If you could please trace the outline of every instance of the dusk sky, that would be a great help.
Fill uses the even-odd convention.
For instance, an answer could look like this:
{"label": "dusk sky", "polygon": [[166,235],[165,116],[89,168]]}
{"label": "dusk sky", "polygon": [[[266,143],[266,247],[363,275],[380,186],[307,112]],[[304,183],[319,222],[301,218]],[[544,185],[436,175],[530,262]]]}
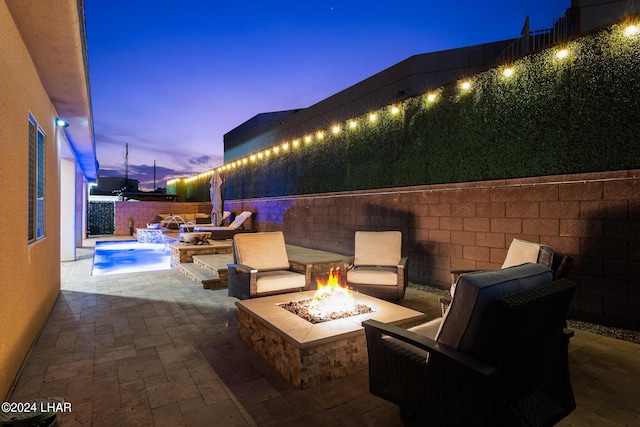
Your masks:
{"label": "dusk sky", "polygon": [[199,173],[223,163],[223,135],[259,113],[308,107],[413,55],[519,37],[526,14],[530,15],[532,29],[547,29],[570,5],[570,0],[418,1],[343,0],[333,1],[253,1],[222,2],[215,0],[193,0],[185,2],[162,0],[86,0],[85,7],[94,126],[100,176],[124,176],[125,143],[129,143],[129,177],[140,181],[142,190],[153,190],[153,163],[157,164],[157,187],[164,187],[167,179]]}

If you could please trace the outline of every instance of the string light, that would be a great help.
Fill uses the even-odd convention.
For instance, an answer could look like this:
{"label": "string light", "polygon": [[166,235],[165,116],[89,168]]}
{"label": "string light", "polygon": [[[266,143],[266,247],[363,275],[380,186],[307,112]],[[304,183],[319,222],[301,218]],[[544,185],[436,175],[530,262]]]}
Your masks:
{"label": "string light", "polygon": [[[324,139],[324,131],[318,131],[314,134],[310,134],[298,139],[293,140],[274,147],[235,161],[230,162],[215,169],[219,172],[235,168],[248,163],[248,161],[254,162],[259,159],[268,158],[272,152],[278,154],[280,150],[287,151],[292,147],[298,148],[303,140],[306,145],[312,143],[314,135],[316,140],[320,141]],[[186,182],[212,175],[213,169],[188,179],[172,179],[166,183],[173,185],[182,181]],[[625,36],[632,36],[638,34],[640,30],[636,24],[632,24],[624,27],[623,32]],[[440,89],[426,94],[425,99],[430,103],[437,101],[442,92]],[[512,77],[515,73],[513,67],[505,65],[501,72],[502,76],[506,78]],[[458,84],[459,88],[464,91],[469,91],[472,87],[472,80],[461,80]],[[563,59],[569,56],[570,52],[567,48],[561,48],[555,52],[555,57],[559,59]],[[365,118],[356,118],[348,121],[344,126],[353,129],[358,128],[358,121],[363,121]],[[396,105],[392,105],[387,107],[392,115],[396,115],[400,113],[400,108]],[[372,112],[366,116],[370,122],[376,122],[378,119],[378,113]],[[332,134],[339,134],[342,130],[342,126],[337,124],[331,127]]]}

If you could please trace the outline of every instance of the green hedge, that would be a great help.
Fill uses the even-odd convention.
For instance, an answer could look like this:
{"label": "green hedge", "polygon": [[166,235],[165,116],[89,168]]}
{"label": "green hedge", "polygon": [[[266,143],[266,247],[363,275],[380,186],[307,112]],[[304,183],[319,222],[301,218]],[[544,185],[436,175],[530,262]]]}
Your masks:
{"label": "green hedge", "polygon": [[235,168],[226,173],[226,199],[235,199],[443,183],[640,168],[640,35],[625,36],[621,24],[567,43],[569,54],[564,60],[556,57],[557,48],[551,48],[523,58],[511,64],[514,74],[508,78],[503,75],[504,67],[492,69],[471,77],[472,87],[464,92],[455,82],[436,89],[437,99],[430,103],[427,95],[411,98],[398,105],[399,113],[394,115],[389,107],[376,111],[378,118],[374,123],[365,116],[357,118],[358,126],[353,130],[345,123],[337,136],[325,129],[325,139],[307,144],[301,138],[299,146]]}

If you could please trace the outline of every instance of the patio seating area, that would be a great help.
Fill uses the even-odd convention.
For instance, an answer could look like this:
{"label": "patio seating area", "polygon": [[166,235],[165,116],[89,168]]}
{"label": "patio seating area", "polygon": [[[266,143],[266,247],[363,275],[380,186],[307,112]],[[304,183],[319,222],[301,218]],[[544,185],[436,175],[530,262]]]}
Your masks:
{"label": "patio seating area", "polygon": [[[228,297],[226,289],[210,290],[201,288],[175,270],[129,275],[91,276],[92,249],[79,250],[80,260],[62,263],[62,289],[55,306],[25,364],[9,400],[25,401],[39,397],[57,396],[72,404],[72,411],[57,415],[64,426],[137,425],[255,425],[357,425],[402,426],[398,407],[370,394],[366,368],[347,377],[304,390],[297,389],[248,346],[238,335],[236,299]],[[577,330],[570,342],[569,362],[577,409],[557,425],[563,426],[612,426],[637,425],[640,421],[640,345]],[[441,310],[437,295],[409,286],[401,305],[426,313],[429,318],[439,317]]]}

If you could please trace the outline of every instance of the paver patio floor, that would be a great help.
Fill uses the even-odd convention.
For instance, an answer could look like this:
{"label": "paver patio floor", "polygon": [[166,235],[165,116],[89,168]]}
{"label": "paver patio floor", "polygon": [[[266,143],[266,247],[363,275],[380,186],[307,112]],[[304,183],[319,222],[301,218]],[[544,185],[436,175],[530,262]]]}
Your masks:
{"label": "paver patio floor", "polygon": [[[391,426],[401,425],[398,407],[369,394],[366,370],[344,378],[306,390],[297,390],[237,336],[236,299],[227,297],[226,290],[203,290],[175,270],[167,271],[91,277],[92,249],[81,249],[78,261],[62,264],[62,289],[55,306],[28,358],[11,396],[10,401],[25,401],[39,397],[58,396],[72,403],[72,412],[58,414],[63,426],[133,425],[138,426],[212,426],[254,425]],[[640,346],[578,330],[570,345],[571,372],[578,408],[560,424],[566,426],[615,426],[640,424]],[[437,296],[410,287],[402,304],[436,317],[439,311]]]}

